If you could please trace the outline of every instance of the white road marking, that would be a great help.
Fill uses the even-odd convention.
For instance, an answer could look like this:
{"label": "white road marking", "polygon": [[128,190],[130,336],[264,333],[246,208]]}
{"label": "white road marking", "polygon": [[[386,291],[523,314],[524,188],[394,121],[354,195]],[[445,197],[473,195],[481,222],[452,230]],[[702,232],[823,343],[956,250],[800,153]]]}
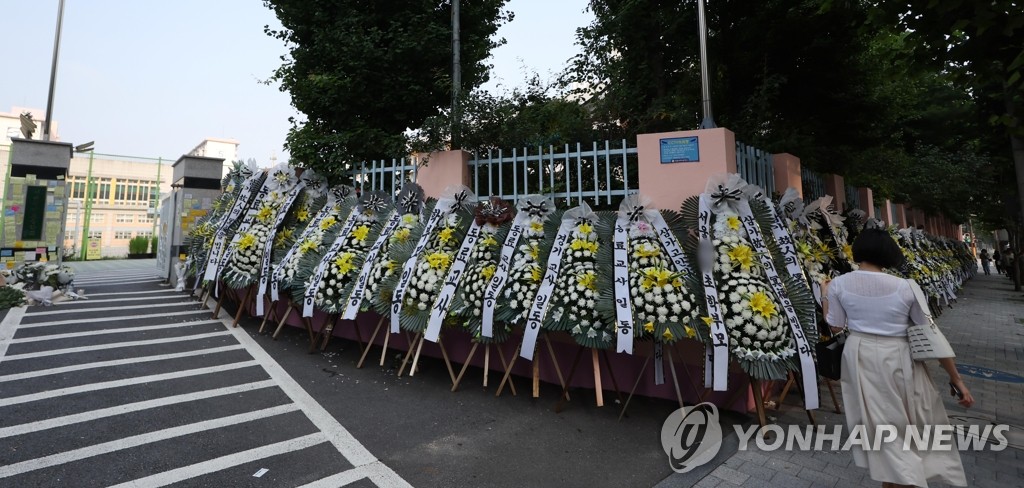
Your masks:
{"label": "white road marking", "polygon": [[69,425],[143,410],[239,393],[277,386],[273,380],[262,381],[220,388],[185,394],[176,395],[100,409],[7,427],[0,428],[0,438],[15,436]]}
{"label": "white road marking", "polygon": [[202,309],[194,310],[174,312],[167,312],[152,314],[147,314],[128,316],[119,316],[107,318],[102,318],[88,319],[86,322],[81,319],[73,319],[56,321],[38,322],[24,324],[20,324],[19,328],[23,329],[27,328],[83,324],[93,325],[99,323],[106,322],[125,321],[158,317],[163,317],[196,314],[210,314],[209,310]]}
{"label": "white road marking", "polygon": [[219,321],[208,320],[202,321],[181,322],[148,326],[129,327],[110,329],[104,329],[92,331],[66,333],[11,339],[8,343],[25,343],[88,336],[101,335],[136,332],[154,330],[164,330],[170,328],[188,327],[196,325],[203,325],[219,323]]}
{"label": "white road marking", "polygon": [[241,344],[195,350],[177,353],[154,355],[88,363],[74,365],[0,376],[0,382],[12,381],[82,370],[157,361],[212,354],[234,350],[245,349]]}
{"label": "white road marking", "polygon": [[5,398],[0,398],[0,407],[24,403],[74,394],[168,380],[233,370],[259,365],[257,361],[244,361],[235,363],[145,376],[82,385]]}
{"label": "white road marking", "polygon": [[334,488],[341,487],[366,478],[366,473],[360,468],[355,468],[300,486],[296,488]]}
{"label": "white road marking", "polygon": [[90,299],[93,297],[104,296],[114,296],[127,295],[146,294],[169,293],[183,293],[177,291],[173,289],[169,289],[151,290],[139,291],[117,292],[91,293],[86,296]]}
{"label": "white road marking", "polygon": [[[54,306],[63,307],[70,305],[85,305],[99,303],[119,303],[135,301],[152,301],[178,299],[186,299],[191,298],[186,295],[176,296],[178,295],[172,295],[168,296],[157,296],[145,297],[123,298],[116,298],[95,300],[91,299],[85,300],[78,300],[58,303]],[[86,308],[82,308],[78,310],[89,310]],[[195,304],[195,299],[190,301]]]}
{"label": "white road marking", "polygon": [[173,342],[178,342],[196,340],[226,335],[230,335],[231,331],[223,331],[219,332],[214,332],[167,338],[122,342],[60,349],[18,354],[3,357],[2,361],[9,361],[26,359],[82,352],[157,344]]}
{"label": "white road marking", "polygon": [[[153,308],[155,305],[149,304],[147,305],[136,305],[117,307],[102,307],[86,309],[75,309],[53,310],[41,312],[34,312],[26,315],[31,317],[38,316],[77,313],[127,310]],[[162,304],[158,305],[161,307],[193,306],[198,304],[194,301],[189,300],[178,303]],[[122,317],[109,317],[112,319],[119,319]]]}
{"label": "white road marking", "polygon": [[101,286],[116,286],[130,284],[161,283],[163,279],[156,278],[151,279],[124,281],[113,281],[99,280],[90,282],[74,283],[76,290],[78,287]]}
{"label": "white road marking", "polygon": [[9,342],[14,336],[20,324],[20,322],[25,313],[26,307],[17,307],[9,310],[0,325],[0,363],[4,360],[6,352],[9,346]]}
{"label": "white road marking", "polygon": [[[355,467],[359,467],[376,463],[378,459],[367,449],[322,406],[293,379],[244,329],[231,327],[232,317],[222,310],[221,315],[223,324],[247,350],[288,396],[297,404],[301,406],[304,413],[317,428],[321,430],[340,453]],[[377,477],[384,486],[406,487],[411,488],[410,484],[385,465],[381,464],[382,470]]]}
{"label": "white road marking", "polygon": [[279,415],[298,410],[297,406],[293,404],[280,406],[229,416],[127,437],[113,441],[98,444],[56,454],[33,459],[0,467],[0,478],[7,477],[117,451],[182,436],[243,423]]}
{"label": "white road marking", "polygon": [[328,441],[322,433],[315,433],[301,437],[223,456],[217,458],[112,486],[111,488],[154,488],[166,486],[199,476],[227,469],[232,467],[267,458],[311,447]]}

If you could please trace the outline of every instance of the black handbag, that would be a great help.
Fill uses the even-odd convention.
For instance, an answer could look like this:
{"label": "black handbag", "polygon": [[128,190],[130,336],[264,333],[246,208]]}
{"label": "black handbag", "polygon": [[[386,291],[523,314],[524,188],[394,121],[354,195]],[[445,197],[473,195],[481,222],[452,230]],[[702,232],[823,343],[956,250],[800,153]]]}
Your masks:
{"label": "black handbag", "polygon": [[845,332],[841,332],[834,335],[827,340],[816,344],[817,370],[819,375],[834,380],[841,380],[841,366],[843,351],[845,345],[845,341],[847,336]]}

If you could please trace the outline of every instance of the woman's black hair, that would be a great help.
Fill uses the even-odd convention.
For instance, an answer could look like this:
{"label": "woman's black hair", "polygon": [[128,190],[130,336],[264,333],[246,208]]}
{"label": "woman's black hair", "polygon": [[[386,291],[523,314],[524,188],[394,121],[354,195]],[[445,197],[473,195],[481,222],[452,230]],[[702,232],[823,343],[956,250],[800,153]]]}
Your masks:
{"label": "woman's black hair", "polygon": [[855,262],[867,262],[883,268],[897,268],[902,265],[905,259],[901,249],[886,230],[875,229],[866,229],[857,236],[852,245],[853,258]]}

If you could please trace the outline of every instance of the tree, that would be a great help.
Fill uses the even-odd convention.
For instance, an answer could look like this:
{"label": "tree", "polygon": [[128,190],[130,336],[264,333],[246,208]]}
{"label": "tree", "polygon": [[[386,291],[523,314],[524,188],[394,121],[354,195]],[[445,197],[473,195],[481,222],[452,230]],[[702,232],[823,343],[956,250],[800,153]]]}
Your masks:
{"label": "tree", "polygon": [[[367,0],[265,0],[263,4],[273,10],[283,26],[280,31],[265,27],[266,34],[284,42],[290,51],[269,81],[281,83],[281,90],[289,92],[293,106],[304,115],[305,120],[292,119],[286,145],[295,161],[329,175],[339,176],[354,162],[406,153],[405,133],[409,127],[417,127],[451,101],[451,0],[395,0],[386,2]],[[462,92],[467,92],[487,80],[489,67],[485,62],[491,50],[504,41],[492,39],[499,26],[513,17],[503,9],[506,0],[461,0],[461,40]]]}

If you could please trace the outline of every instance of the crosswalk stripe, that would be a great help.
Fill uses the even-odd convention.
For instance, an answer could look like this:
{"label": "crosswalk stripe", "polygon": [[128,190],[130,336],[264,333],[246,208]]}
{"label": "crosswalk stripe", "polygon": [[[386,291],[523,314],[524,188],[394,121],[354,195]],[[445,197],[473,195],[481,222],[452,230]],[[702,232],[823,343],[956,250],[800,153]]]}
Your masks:
{"label": "crosswalk stripe", "polygon": [[0,467],[0,478],[8,477],[31,471],[67,463],[117,451],[187,435],[253,421],[279,415],[298,410],[298,406],[294,404],[289,404],[195,423],[142,434],[33,459]]}
{"label": "crosswalk stripe", "polygon": [[258,366],[259,362],[250,360],[222,365],[165,373],[82,385],[5,398],[0,398],[0,407],[31,402],[50,398],[100,390],[168,380],[233,370],[254,366]]}
{"label": "crosswalk stripe", "polygon": [[93,420],[108,417],[149,409],[251,391],[275,386],[273,379],[245,384],[159,398],[151,400],[137,402],[100,409],[7,427],[0,428],[0,438],[26,434]]}
{"label": "crosswalk stripe", "polygon": [[219,331],[210,333],[196,334],[167,338],[120,342],[115,343],[94,345],[33,352],[6,356],[3,361],[10,361],[74,353],[101,350],[176,342],[189,341],[227,335],[231,333],[230,331]]}
{"label": "crosswalk stripe", "polygon": [[157,317],[177,316],[195,314],[210,314],[209,310],[200,309],[175,312],[164,312],[152,314],[145,314],[129,316],[118,316],[106,318],[92,318],[87,321],[80,319],[76,319],[53,321],[40,322],[21,324],[17,327],[21,329],[51,326],[74,325],[82,324],[91,325],[104,322],[124,321],[135,320]]}
{"label": "crosswalk stripe", "polygon": [[[116,303],[136,301],[152,301],[161,300],[182,299],[191,298],[186,295],[171,295],[167,296],[136,297],[128,298],[116,298],[95,300],[91,299],[70,301],[57,304],[58,307],[65,307],[71,305],[84,305],[100,303]],[[86,308],[80,308],[76,310],[89,310]]]}
{"label": "crosswalk stripe", "polygon": [[223,456],[199,463],[171,470],[109,487],[110,488],[156,488],[170,485],[203,475],[219,471],[243,464],[303,449],[327,442],[326,437],[321,433],[316,433],[289,440],[263,446]]}
{"label": "crosswalk stripe", "polygon": [[25,313],[26,307],[16,307],[9,310],[0,323],[0,362],[4,361],[9,344],[9,340],[13,338]]}
{"label": "crosswalk stripe", "polygon": [[197,325],[218,324],[220,321],[207,320],[203,321],[181,322],[148,326],[128,327],[112,329],[106,329],[91,331],[65,333],[12,339],[9,343],[27,343],[87,336],[114,334],[166,329],[172,328],[189,327]]}
{"label": "crosswalk stripe", "polygon": [[[129,310],[140,309],[153,308],[154,305],[148,304],[146,305],[134,305],[119,307],[99,307],[86,310],[76,308],[72,309],[56,310],[37,312],[26,314],[29,317],[75,313],[107,311]],[[190,306],[198,305],[195,301],[189,300],[178,303],[162,304],[158,306],[165,307]]]}
{"label": "crosswalk stripe", "polygon": [[170,288],[164,288],[166,289],[137,291],[117,292],[92,293],[88,294],[89,298],[101,296],[110,296],[131,295],[142,294],[175,293],[182,293]]}
{"label": "crosswalk stripe", "polygon": [[241,344],[202,349],[177,353],[154,355],[88,363],[74,365],[0,376],[0,382],[12,381],[82,370],[149,362],[219,353],[234,350],[245,349]]}
{"label": "crosswalk stripe", "polygon": [[321,479],[313,482],[302,485],[296,488],[335,488],[344,486],[367,477],[364,471],[360,468],[354,468]]}

